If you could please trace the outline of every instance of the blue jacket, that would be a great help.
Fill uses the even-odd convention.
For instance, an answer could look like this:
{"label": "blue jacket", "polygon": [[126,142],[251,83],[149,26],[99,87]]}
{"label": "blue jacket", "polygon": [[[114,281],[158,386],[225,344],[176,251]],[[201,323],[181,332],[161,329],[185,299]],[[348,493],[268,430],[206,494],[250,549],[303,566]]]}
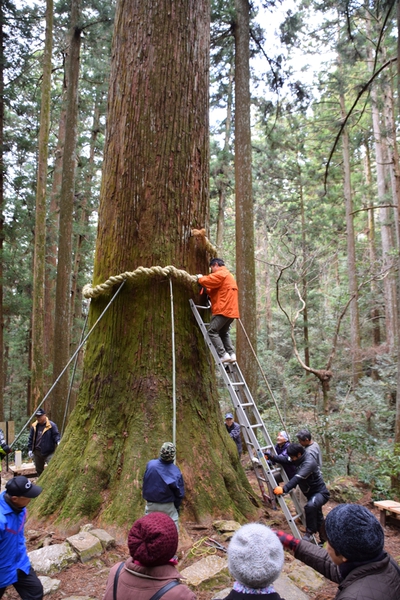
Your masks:
{"label": "blue jacket", "polygon": [[5,492],[0,495],[0,589],[16,582],[18,578],[17,572],[18,568],[28,575],[31,567],[26,548],[24,534],[24,526],[27,514],[26,507],[19,512],[14,511],[7,503],[4,498]]}
{"label": "blue jacket", "polygon": [[173,502],[176,508],[179,508],[184,496],[184,484],[182,475],[178,467],[172,462],[165,462],[160,459],[154,459],[148,462],[144,476],[143,483],[143,497],[147,502],[164,503],[168,503]]}
{"label": "blue jacket", "polygon": [[[46,416],[46,421],[42,436],[40,442],[40,452],[42,456],[48,456],[54,453],[57,446],[60,441],[60,435],[56,424],[52,421],[50,421]],[[36,442],[36,434],[38,422],[36,420],[31,427],[28,442],[28,450],[31,451],[35,450]]]}
{"label": "blue jacket", "polygon": [[235,422],[233,422],[231,426],[228,426],[225,422],[225,426],[230,436],[234,441],[236,443],[239,454],[243,453],[242,452],[241,430],[241,428],[239,424]]}

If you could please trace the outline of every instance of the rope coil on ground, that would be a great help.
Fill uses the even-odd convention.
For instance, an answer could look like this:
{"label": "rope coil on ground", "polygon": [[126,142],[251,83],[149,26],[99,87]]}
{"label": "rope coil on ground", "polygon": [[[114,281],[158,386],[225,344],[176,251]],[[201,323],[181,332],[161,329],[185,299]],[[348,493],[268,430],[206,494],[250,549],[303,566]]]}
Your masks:
{"label": "rope coil on ground", "polygon": [[155,266],[149,268],[143,267],[138,267],[135,271],[131,272],[127,271],[118,275],[109,277],[109,279],[103,283],[92,287],[92,284],[86,284],[83,288],[82,293],[85,298],[95,298],[110,291],[113,287],[115,285],[127,280],[133,281],[142,277],[148,277],[161,276],[172,277],[177,280],[191,285],[197,283],[197,279],[196,275],[191,275],[184,270],[178,269],[171,265],[165,266],[167,267]]}

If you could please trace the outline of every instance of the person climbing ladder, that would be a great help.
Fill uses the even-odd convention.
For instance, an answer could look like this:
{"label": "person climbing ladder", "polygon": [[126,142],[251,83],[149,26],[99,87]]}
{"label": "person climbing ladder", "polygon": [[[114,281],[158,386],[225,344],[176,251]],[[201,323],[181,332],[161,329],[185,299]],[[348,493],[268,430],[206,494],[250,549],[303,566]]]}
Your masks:
{"label": "person climbing ladder", "polygon": [[234,278],[225,265],[224,261],[219,258],[212,258],[209,264],[211,270],[211,274],[206,276],[201,275],[197,275],[198,283],[205,288],[210,298],[212,315],[208,330],[208,334],[222,362],[236,362],[236,356],[229,333],[230,326],[234,319],[239,319],[238,292],[237,284]]}

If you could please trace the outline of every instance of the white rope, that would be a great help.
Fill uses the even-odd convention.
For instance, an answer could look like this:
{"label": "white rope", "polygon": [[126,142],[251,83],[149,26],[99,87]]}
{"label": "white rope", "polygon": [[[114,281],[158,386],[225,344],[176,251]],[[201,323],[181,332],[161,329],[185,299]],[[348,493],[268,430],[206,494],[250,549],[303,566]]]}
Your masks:
{"label": "white rope", "polygon": [[148,268],[142,267],[138,267],[135,271],[131,272],[127,271],[121,274],[115,276],[111,276],[108,280],[101,284],[92,287],[92,284],[86,284],[83,288],[82,293],[85,298],[95,298],[103,294],[107,294],[115,285],[128,280],[131,281],[139,280],[148,277],[158,277],[163,276],[173,278],[183,283],[186,283],[190,285],[197,283],[197,279],[196,275],[191,275],[184,270],[176,269],[174,266],[170,265],[165,267],[155,266]]}

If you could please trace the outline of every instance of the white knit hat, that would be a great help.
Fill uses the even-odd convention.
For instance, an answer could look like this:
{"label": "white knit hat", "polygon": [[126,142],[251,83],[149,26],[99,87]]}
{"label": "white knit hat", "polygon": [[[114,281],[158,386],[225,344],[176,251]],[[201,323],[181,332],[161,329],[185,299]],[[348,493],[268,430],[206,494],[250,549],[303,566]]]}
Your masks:
{"label": "white knit hat", "polygon": [[281,543],[276,535],[271,529],[264,525],[255,523],[251,523],[241,527],[234,535],[228,547],[228,568],[235,579],[239,582],[250,588],[257,589],[266,587],[273,583],[278,577],[282,569],[284,561],[284,553]]}

